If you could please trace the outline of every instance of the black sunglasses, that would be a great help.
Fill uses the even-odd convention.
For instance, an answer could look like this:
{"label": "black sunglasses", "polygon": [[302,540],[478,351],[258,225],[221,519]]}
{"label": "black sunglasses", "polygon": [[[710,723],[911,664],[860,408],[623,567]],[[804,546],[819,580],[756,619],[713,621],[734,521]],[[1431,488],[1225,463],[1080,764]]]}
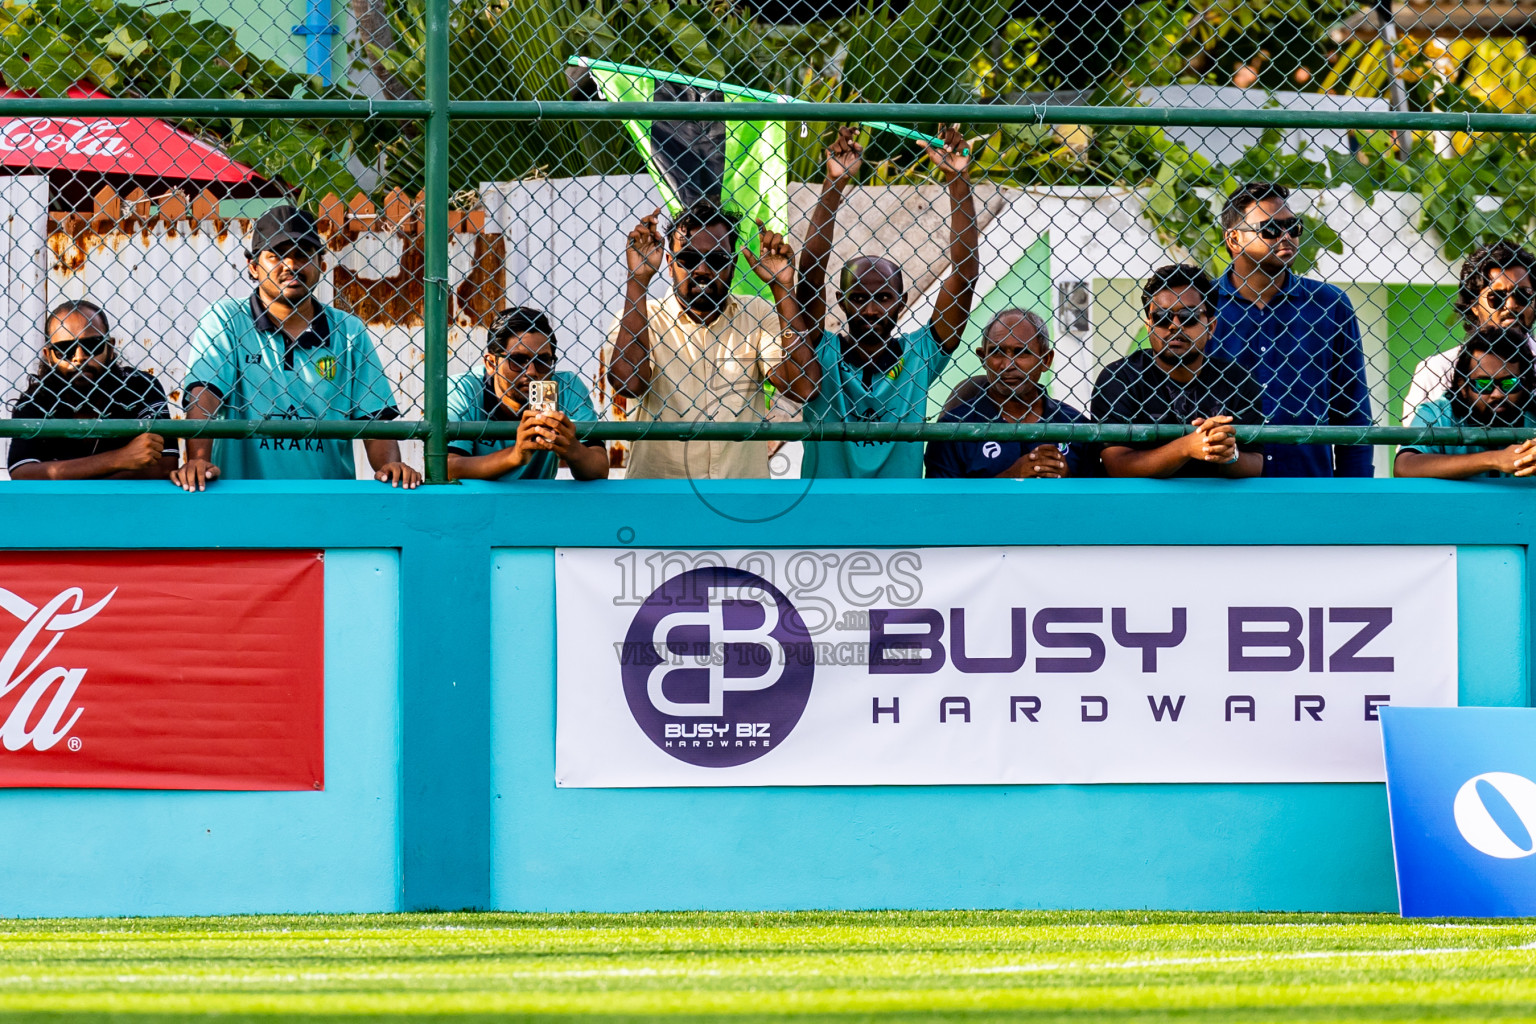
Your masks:
{"label": "black sunglasses", "polygon": [[1502,308],[1511,302],[1518,307],[1529,307],[1536,298],[1536,290],[1525,288],[1516,288],[1512,289],[1490,289],[1485,293],[1488,306],[1493,309]]}
{"label": "black sunglasses", "polygon": [[514,368],[523,369],[531,366],[550,371],[554,366],[557,358],[555,354],[529,353],[507,353],[503,351],[498,351],[493,354],[499,359],[506,361]]}
{"label": "black sunglasses", "polygon": [[1256,233],[1263,239],[1273,241],[1282,237],[1301,238],[1303,227],[1301,220],[1295,217],[1287,219],[1274,219],[1258,224],[1243,224],[1240,229]]}
{"label": "black sunglasses", "polygon": [[1159,329],[1169,329],[1182,326],[1186,324],[1203,322],[1208,316],[1208,311],[1204,306],[1153,308],[1149,314],[1149,319],[1153,327]]}
{"label": "black sunglasses", "polygon": [[701,262],[707,264],[710,269],[716,272],[723,272],[736,264],[736,256],[734,252],[716,249],[702,252],[695,249],[683,249],[673,253],[673,259],[686,270],[693,271]]}
{"label": "black sunglasses", "polygon": [[47,347],[55,357],[61,360],[69,360],[77,350],[81,350],[86,358],[91,358],[105,353],[112,346],[112,339],[107,335],[92,335],[58,343],[48,342]]}

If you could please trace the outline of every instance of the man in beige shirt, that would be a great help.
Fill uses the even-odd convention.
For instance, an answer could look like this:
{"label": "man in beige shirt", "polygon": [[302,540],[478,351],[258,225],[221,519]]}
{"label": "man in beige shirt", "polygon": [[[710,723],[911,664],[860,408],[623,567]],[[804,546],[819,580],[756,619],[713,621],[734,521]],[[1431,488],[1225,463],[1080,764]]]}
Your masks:
{"label": "man in beige shirt", "polygon": [[[805,338],[809,332],[795,295],[794,253],[780,235],[760,229],[759,253],[740,250],[755,273],[770,285],[774,306],[757,296],[733,295],[730,290],[737,259],[737,227],[740,215],[703,203],[676,217],[665,240],[656,226],[660,210],[643,219],[628,235],[626,250],[627,279],[623,312],[610,335],[607,379],[615,394],[639,401],[635,421],[707,420],[759,423],[768,416],[765,382],[787,392],[813,354]],[[769,477],[768,441],[681,441],[639,440],[631,444],[627,478],[719,479]],[[661,302],[649,302],[645,292],[665,260],[670,266],[671,290]]]}

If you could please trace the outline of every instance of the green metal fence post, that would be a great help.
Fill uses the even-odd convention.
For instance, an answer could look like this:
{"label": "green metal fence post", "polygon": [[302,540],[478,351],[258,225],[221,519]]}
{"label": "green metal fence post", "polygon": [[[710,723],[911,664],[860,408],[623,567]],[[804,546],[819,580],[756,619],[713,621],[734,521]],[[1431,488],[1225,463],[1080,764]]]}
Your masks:
{"label": "green metal fence post", "polygon": [[447,423],[446,384],[449,307],[448,282],[449,125],[449,34],[450,0],[427,0],[426,11],[425,97],[431,109],[426,122],[424,237],[425,255],[423,312],[425,329],[424,410],[429,429],[425,444],[425,479],[430,484],[448,483],[446,468]]}

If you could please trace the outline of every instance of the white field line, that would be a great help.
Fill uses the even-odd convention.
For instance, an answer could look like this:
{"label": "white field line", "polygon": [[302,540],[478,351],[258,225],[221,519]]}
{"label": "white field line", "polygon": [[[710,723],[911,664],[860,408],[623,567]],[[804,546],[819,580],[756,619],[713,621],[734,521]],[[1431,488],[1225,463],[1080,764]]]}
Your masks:
{"label": "white field line", "polygon": [[[749,971],[731,972],[717,969],[685,968],[605,968],[493,973],[387,972],[310,972],[271,974],[120,974],[89,979],[120,984],[185,983],[234,983],[238,985],[264,985],[302,982],[417,981],[450,977],[471,981],[485,981],[616,978],[721,977],[729,975],[760,977],[804,977],[806,972]],[[1514,946],[1466,947],[1438,947],[1374,950],[1307,951],[1229,956],[1164,958],[1106,962],[1060,962],[930,970],[931,975],[988,975],[1084,971],[1136,970],[1149,968],[1308,960],[1383,958],[1510,952],[1536,950],[1535,942]],[[15,975],[0,977],[0,987],[43,984],[60,980],[49,976]],[[72,985],[87,979],[71,978]]]}
{"label": "white field line", "polygon": [[1199,966],[1254,962],[1268,962],[1357,958],[1385,958],[1485,952],[1504,952],[1536,950],[1536,942],[1513,946],[1467,947],[1439,947],[1375,950],[1301,951],[1285,953],[1267,953],[1232,956],[1169,958],[1091,963],[1070,963],[1006,965],[962,969],[953,973],[974,974],[998,974],[1044,972],[1063,970],[1119,970],[1182,966]]}

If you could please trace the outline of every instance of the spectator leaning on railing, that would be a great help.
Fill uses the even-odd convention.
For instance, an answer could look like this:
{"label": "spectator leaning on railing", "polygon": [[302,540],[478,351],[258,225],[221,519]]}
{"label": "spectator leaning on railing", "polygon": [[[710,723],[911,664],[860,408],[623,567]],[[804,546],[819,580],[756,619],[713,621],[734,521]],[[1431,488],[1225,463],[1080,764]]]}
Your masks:
{"label": "spectator leaning on railing", "polygon": [[[759,228],[759,253],[742,250],[755,273],[771,287],[775,305],[756,296],[731,294],[731,286],[738,258],[738,227],[742,215],[705,201],[679,214],[664,237],[657,227],[660,209],[637,224],[626,240],[627,281],[622,312],[610,335],[606,377],[615,394],[640,402],[633,416],[636,421],[667,422],[695,420],[760,423],[768,416],[764,383],[786,390],[803,389],[794,354],[784,360],[785,342],[799,350],[795,326],[802,318],[795,292],[793,254],[781,235]],[[626,475],[630,478],[768,478],[769,442],[644,439],[632,443]],[[647,288],[665,262],[670,267],[671,290],[661,302],[648,302]]]}
{"label": "spectator leaning on railing", "polygon": [[[1477,248],[1463,260],[1454,305],[1469,335],[1486,327],[1519,327],[1529,332],[1536,315],[1536,255],[1517,245],[1502,241]],[[1425,358],[1415,370],[1404,401],[1402,423],[1413,424],[1418,406],[1455,387],[1455,367],[1461,348],[1457,346]],[[1529,353],[1536,356],[1536,343],[1528,335],[1526,345]]]}
{"label": "spectator leaning on railing", "polygon": [[[606,479],[610,464],[602,441],[578,441],[572,421],[596,419],[588,390],[576,373],[556,370],[557,354],[555,334],[544,311],[516,306],[499,314],[490,331],[481,369],[455,377],[448,383],[448,420],[457,421],[518,422],[516,439],[504,440],[460,438],[449,442],[447,468],[449,479],[517,480],[554,478],[563,459],[576,480]],[[529,406],[529,382],[549,379],[557,384],[557,411],[542,411]]]}
{"label": "spectator leaning on railing", "polygon": [[1171,442],[1108,442],[1100,453],[1107,475],[1119,477],[1259,476],[1264,468],[1262,449],[1255,446],[1239,452],[1233,424],[1257,424],[1263,421],[1262,396],[1253,376],[1235,363],[1205,355],[1214,320],[1213,283],[1200,268],[1188,265],[1168,265],[1155,270],[1141,294],[1150,345],[1105,367],[1096,380],[1092,409],[1095,420],[1108,423],[1188,424],[1197,429]]}
{"label": "spectator leaning on railing", "polygon": [[[120,364],[106,314],[91,301],[73,301],[57,305],[45,319],[46,336],[38,371],[13,407],[14,419],[157,419],[169,417],[167,400],[163,387],[149,374]],[[13,438],[9,451],[8,470],[13,480],[156,479],[167,477],[177,466],[178,448],[156,433],[142,433],[124,442],[119,438],[51,437]]]}
{"label": "spectator leaning on railing", "polygon": [[[1088,421],[1079,410],[1049,397],[1039,383],[1050,366],[1054,354],[1046,323],[1038,313],[1024,309],[1006,309],[996,314],[986,328],[977,351],[985,368],[985,387],[957,400],[940,416],[940,422],[987,423],[1079,423]],[[925,462],[928,477],[997,477],[1021,479],[1045,479],[1087,475],[1092,459],[1092,446],[1072,443],[970,440],[928,443]]]}
{"label": "spectator leaning on railing", "polygon": [[[1300,250],[1303,223],[1288,206],[1289,189],[1272,183],[1249,183],[1233,191],[1220,214],[1224,241],[1233,263],[1217,285],[1216,329],[1207,354],[1233,360],[1254,375],[1263,392],[1265,421],[1272,425],[1370,426],[1371,412],[1359,326],[1346,293],[1333,285],[1305,278],[1290,270]],[[1365,445],[1275,444],[1265,447],[1265,477],[1367,477],[1372,475],[1372,448]]]}
{"label": "spectator leaning on railing", "polygon": [[[187,418],[389,420],[400,414],[365,324],[354,316],[320,303],[313,294],[323,271],[324,245],[315,220],[306,210],[281,205],[262,215],[253,227],[247,270],[256,287],[247,298],[226,298],[213,304],[198,321],[184,390]],[[172,474],[172,481],[191,492],[216,479],[355,479],[351,439],[263,438],[248,439],[188,439],[186,463]],[[420,483],[420,473],[402,463],[397,441],[369,438],[363,443],[377,480],[412,489]]]}
{"label": "spectator leaning on railing", "polygon": [[[926,418],[928,392],[962,339],[979,271],[979,235],[964,138],[954,128],[944,128],[942,149],[928,147],[927,156],[946,179],[951,208],[950,275],[942,285],[930,323],[904,335],[896,332],[907,304],[902,269],[889,258],[856,254],[841,269],[837,299],[846,318],[844,335],[823,330],[826,273],[842,191],[860,166],[861,154],[850,129],[843,129],[827,154],[828,174],[811,220],[802,261],[801,293],[806,317],[820,337],[808,376],[814,390],[805,396],[804,418],[811,422],[916,423]],[[806,443],[801,476],[828,478],[915,477],[922,475],[924,454],[921,442],[811,441]]]}
{"label": "spectator leaning on railing", "polygon": [[[1452,386],[1438,397],[1418,406],[1413,427],[1526,427],[1536,431],[1536,420],[1530,411],[1532,362],[1525,325],[1489,326],[1473,334],[1459,349],[1454,364]],[[1424,443],[1401,446],[1393,468],[1396,476],[1459,479],[1478,477],[1526,477],[1536,474],[1536,439],[1512,445],[1491,447],[1451,443]]]}

